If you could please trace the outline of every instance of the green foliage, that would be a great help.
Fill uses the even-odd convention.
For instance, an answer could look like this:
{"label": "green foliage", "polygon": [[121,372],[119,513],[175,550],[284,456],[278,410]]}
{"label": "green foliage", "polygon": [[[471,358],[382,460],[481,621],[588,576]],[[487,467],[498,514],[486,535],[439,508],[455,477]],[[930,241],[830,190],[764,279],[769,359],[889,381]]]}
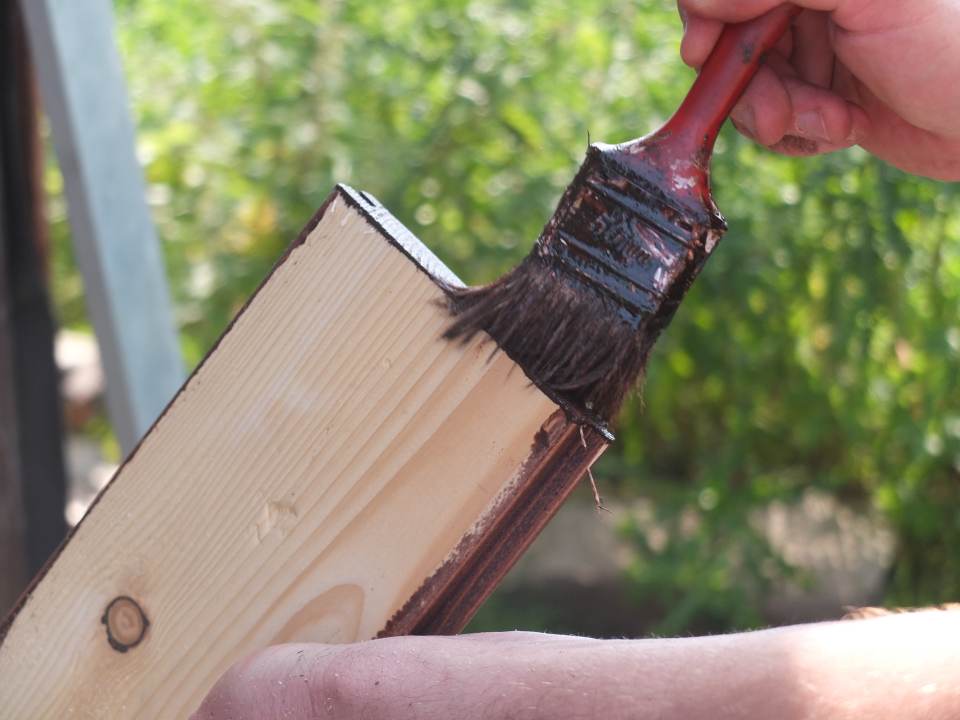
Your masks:
{"label": "green foliage", "polygon": [[[195,364],[337,180],[350,182],[377,195],[467,281],[491,279],[524,256],[580,161],[589,137],[618,142],[654,129],[676,105],[693,76],[678,60],[679,25],[672,2],[652,0],[399,0],[392,4],[340,0],[118,0],[118,24],[154,214],[160,231],[188,360]],[[882,509],[900,536],[888,599],[900,603],[928,603],[960,596],[960,436],[960,397],[955,393],[960,365],[960,205],[955,187],[908,177],[856,151],[818,159],[790,160],[774,156],[727,131],[721,138],[714,167],[715,194],[732,228],[654,353],[644,394],[625,408],[616,445],[597,469],[601,485],[653,498],[662,524],[677,531],[656,548],[630,527],[637,555],[629,576],[636,591],[667,608],[663,629],[679,631],[707,617],[729,626],[754,625],[767,582],[790,570],[750,530],[749,511],[812,485]],[[80,286],[69,256],[62,206],[55,200],[55,285],[64,321],[83,323]]]}
{"label": "green foliage", "polygon": [[[681,533],[673,534],[665,552],[686,602],[709,582],[715,590],[701,603],[704,609],[728,596],[734,619],[748,621],[743,608],[756,608],[765,583],[744,586],[728,566],[743,564],[758,581],[780,572],[750,536],[746,515],[757,504],[816,485],[850,500],[866,500],[884,512],[900,535],[889,593],[892,603],[915,604],[949,600],[960,592],[960,564],[952,550],[960,539],[960,399],[955,394],[960,346],[957,307],[960,284],[958,205],[955,187],[912,179],[857,152],[800,162],[760,156],[757,148],[733,139],[716,164],[714,180],[720,206],[726,209],[731,230],[661,344],[650,367],[643,412],[636,401],[625,411],[623,421],[630,429],[608,471],[658,499],[657,506],[669,517],[693,511],[701,522],[692,545]],[[641,576],[658,565],[658,558],[642,552]]]}

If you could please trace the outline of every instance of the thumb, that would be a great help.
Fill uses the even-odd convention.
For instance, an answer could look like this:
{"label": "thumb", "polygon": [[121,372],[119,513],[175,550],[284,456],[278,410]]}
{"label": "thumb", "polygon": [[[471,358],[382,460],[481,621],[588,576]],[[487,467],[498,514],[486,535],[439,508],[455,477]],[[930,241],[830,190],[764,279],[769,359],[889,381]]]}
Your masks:
{"label": "thumb", "polygon": [[[727,23],[746,21],[757,17],[779,5],[784,4],[782,0],[679,0],[678,5],[682,14]],[[795,0],[792,4],[806,9],[831,12],[836,10],[842,5],[844,0]]]}
{"label": "thumb", "polygon": [[[678,9],[684,25],[684,32],[680,48],[681,57],[688,66],[699,69],[712,51],[727,23],[742,22],[756,18],[784,3],[780,0],[678,0]],[[796,0],[792,4],[805,9],[829,12],[837,11],[845,1],[850,5],[850,0]]]}
{"label": "thumb", "polygon": [[[722,22],[741,22],[755,18],[779,5],[784,5],[783,0],[679,0],[677,4],[680,8],[680,12]],[[794,0],[793,4],[808,10],[821,10],[827,12],[838,10],[845,0]]]}

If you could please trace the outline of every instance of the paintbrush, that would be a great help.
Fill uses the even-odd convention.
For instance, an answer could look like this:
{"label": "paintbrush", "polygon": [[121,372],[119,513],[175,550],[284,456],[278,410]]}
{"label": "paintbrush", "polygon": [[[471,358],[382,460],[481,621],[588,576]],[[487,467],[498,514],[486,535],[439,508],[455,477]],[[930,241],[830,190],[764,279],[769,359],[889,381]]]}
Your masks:
{"label": "paintbrush", "polygon": [[800,9],[785,4],[754,20],[727,26],[678,110],[660,130],[642,138],[617,145],[591,144],[584,162],[526,260],[504,277],[485,287],[447,289],[454,320],[444,336],[467,341],[482,330],[577,422],[589,424],[606,433],[624,398],[642,376],[650,351],[727,227],[710,194],[709,163],[717,133],[759,67],[763,54],[776,44]]}

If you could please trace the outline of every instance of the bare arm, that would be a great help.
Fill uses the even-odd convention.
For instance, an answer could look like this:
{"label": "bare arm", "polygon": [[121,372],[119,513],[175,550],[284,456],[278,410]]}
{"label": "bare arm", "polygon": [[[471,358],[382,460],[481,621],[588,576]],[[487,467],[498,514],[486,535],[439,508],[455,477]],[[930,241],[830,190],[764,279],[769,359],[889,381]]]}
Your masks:
{"label": "bare arm", "polygon": [[596,718],[643,720],[729,720],[736,719],[825,720],[944,720],[960,717],[960,613],[931,611],[866,620],[819,624],[703,638],[604,641],[529,633],[506,633],[443,638],[393,638],[349,646],[291,645],[273,647],[235,666],[212,691],[194,718],[241,720],[245,718],[405,720],[515,718],[521,719]]}

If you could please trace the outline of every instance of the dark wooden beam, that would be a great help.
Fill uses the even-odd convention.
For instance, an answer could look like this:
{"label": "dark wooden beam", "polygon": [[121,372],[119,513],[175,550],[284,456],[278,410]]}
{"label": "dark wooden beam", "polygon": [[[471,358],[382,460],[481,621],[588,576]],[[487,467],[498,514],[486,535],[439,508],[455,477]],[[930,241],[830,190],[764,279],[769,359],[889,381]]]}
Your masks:
{"label": "dark wooden beam", "polygon": [[[25,529],[25,515],[22,503],[17,431],[16,405],[14,400],[15,388],[15,379],[13,371],[13,332],[7,281],[7,266],[5,248],[5,216],[3,205],[0,203],[0,615],[10,609],[27,581]],[[0,193],[4,193],[3,177],[0,173]],[[0,165],[4,149],[0,146]]]}
{"label": "dark wooden beam", "polygon": [[8,355],[11,371],[16,432],[9,435],[15,437],[19,462],[20,496],[26,519],[24,536],[27,569],[31,575],[39,569],[64,537],[66,529],[64,517],[65,477],[59,379],[53,355],[54,325],[49,302],[39,240],[43,222],[39,195],[41,167],[37,147],[37,106],[22,20],[16,3],[6,3],[0,13],[3,60],[0,64],[0,140],[3,214],[4,298],[8,336]]}
{"label": "dark wooden beam", "polygon": [[[0,198],[5,199],[0,204],[0,613],[11,608],[27,580],[25,528],[26,521],[22,500],[15,396],[16,386],[13,364],[13,320],[7,279],[9,275],[6,247],[8,230],[6,207],[5,149],[5,143],[0,142]],[[10,21],[13,13],[8,6],[0,12],[0,45],[3,49],[2,69],[3,97],[8,94]]]}

